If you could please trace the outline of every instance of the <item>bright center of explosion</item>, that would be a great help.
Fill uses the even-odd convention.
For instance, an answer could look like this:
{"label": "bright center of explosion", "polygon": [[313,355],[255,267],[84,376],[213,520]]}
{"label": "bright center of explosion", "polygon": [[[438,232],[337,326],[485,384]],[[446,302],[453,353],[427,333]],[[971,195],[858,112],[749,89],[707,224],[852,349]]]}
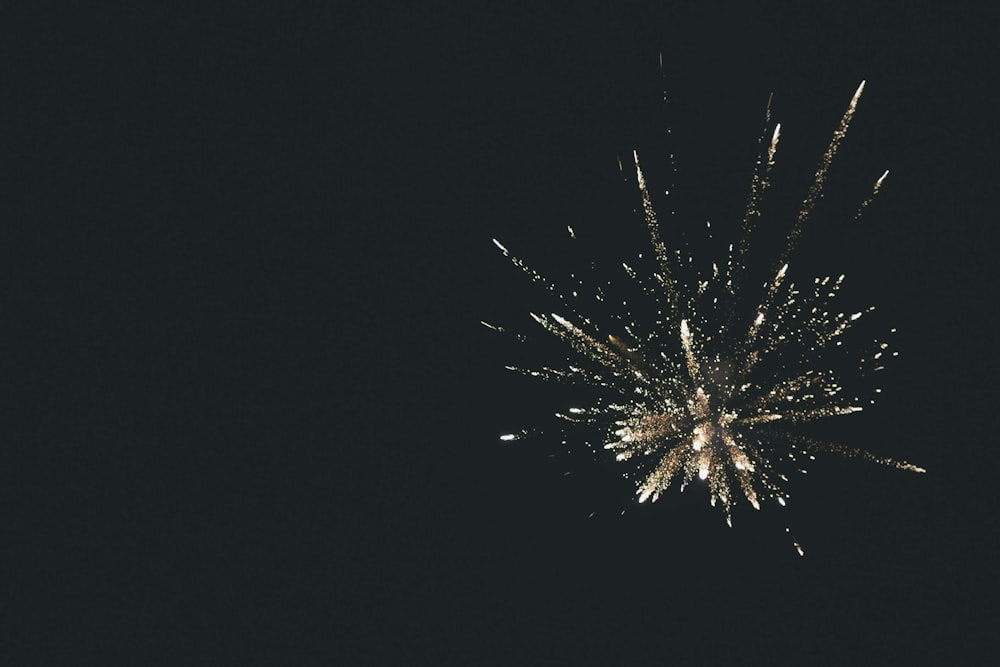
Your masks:
{"label": "bright center of explosion", "polygon": [[696,423],[692,431],[691,447],[698,457],[698,477],[703,480],[708,477],[714,457],[728,457],[735,469],[753,471],[753,467],[746,455],[735,445],[735,438],[729,427],[738,416],[736,412],[726,409],[733,389],[730,383],[732,364],[727,362],[718,362],[707,372],[706,385],[695,390],[694,397],[689,403],[688,408],[691,419]]}

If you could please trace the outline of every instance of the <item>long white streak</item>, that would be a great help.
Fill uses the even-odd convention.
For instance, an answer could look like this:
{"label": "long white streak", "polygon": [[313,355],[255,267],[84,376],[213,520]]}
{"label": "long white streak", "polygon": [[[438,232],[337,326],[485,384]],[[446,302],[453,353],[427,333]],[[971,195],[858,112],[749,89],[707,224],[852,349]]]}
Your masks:
{"label": "long white streak", "polygon": [[644,216],[647,224],[647,228],[659,266],[661,284],[666,293],[667,298],[672,314],[676,317],[678,306],[678,297],[675,285],[671,274],[667,249],[660,236],[659,226],[655,212],[653,208],[644,176],[639,163],[637,151],[633,151],[638,186],[641,194]]}
{"label": "long white streak", "polygon": [[814,177],[813,183],[802,204],[794,226],[788,236],[785,249],[781,258],[782,263],[786,263],[800,236],[804,224],[808,219],[813,209],[823,194],[823,188],[828,170],[837,151],[840,143],[845,136],[856,109],[857,104],[866,83],[862,81],[855,92],[846,111],[833,135],[830,143],[820,162]]}

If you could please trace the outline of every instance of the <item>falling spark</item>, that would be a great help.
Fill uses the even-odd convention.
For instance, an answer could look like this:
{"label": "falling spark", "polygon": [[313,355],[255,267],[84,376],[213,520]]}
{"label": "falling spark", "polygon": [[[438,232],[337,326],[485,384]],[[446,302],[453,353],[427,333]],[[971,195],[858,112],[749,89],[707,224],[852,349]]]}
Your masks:
{"label": "falling spark", "polygon": [[879,192],[882,185],[886,178],[888,177],[889,171],[885,170],[883,174],[876,180],[871,193],[860,205],[854,217],[856,221],[860,218],[863,212]]}
{"label": "falling spark", "polygon": [[[731,509],[741,495],[756,510],[770,497],[784,507],[789,496],[781,486],[788,478],[775,469],[778,459],[794,462],[797,470],[817,452],[834,452],[909,471],[924,472],[919,466],[808,437],[793,430],[799,423],[858,412],[873,402],[848,393],[838,374],[823,361],[823,350],[841,345],[843,335],[872,309],[840,312],[832,306],[845,276],[818,278],[809,287],[790,283],[790,256],[823,191],[828,171],[851,122],[865,84],[861,81],[835,131],[787,237],[778,268],[766,284],[747,324],[740,325],[740,305],[748,302],[742,287],[750,234],[761,215],[760,206],[779,144],[780,124],[770,131],[771,102],[770,98],[738,244],[729,246],[729,260],[723,265],[712,264],[711,276],[686,282],[678,278],[692,261],[665,243],[637,152],[632,153],[642,214],[654,254],[648,278],[629,264],[621,264],[632,282],[651,300],[656,317],[645,321],[623,302],[624,312],[614,318],[625,331],[606,335],[581,309],[577,282],[569,297],[494,239],[502,254],[561,301],[565,313],[531,314],[536,323],[569,345],[578,357],[563,368],[507,369],[534,377],[589,386],[605,393],[589,405],[577,405],[556,416],[573,424],[596,426],[603,435],[599,444],[620,460],[637,465],[626,476],[635,480],[638,502],[655,501],[677,480],[682,490],[696,478],[708,486],[710,503],[720,507],[731,526]],[[860,358],[859,375],[878,369],[889,344],[876,340],[876,353]],[[887,175],[885,171],[855,217],[874,199]],[[515,440],[527,432],[501,436],[501,440]],[[596,299],[604,300],[603,288],[597,288]],[[579,236],[571,227],[567,227],[572,240]],[[793,544],[801,556],[804,552],[797,541]],[[503,328],[482,322],[493,331]]]}

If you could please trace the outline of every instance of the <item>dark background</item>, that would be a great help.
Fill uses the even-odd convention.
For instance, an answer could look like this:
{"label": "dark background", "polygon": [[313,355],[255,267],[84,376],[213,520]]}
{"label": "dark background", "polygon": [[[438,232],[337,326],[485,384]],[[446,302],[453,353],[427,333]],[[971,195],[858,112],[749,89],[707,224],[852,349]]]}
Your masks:
{"label": "dark background", "polygon": [[[985,664],[997,659],[994,390],[996,110],[996,12],[937,4],[634,3],[588,2],[399,6],[378,2],[357,10],[196,4],[106,9],[57,2],[6,21],[3,153],[6,210],[0,229],[0,367],[3,384],[0,510],[5,548],[2,661],[6,664]],[[665,154],[676,153],[677,229],[699,250],[718,251],[742,210],[767,94],[784,131],[773,181],[771,230],[787,225],[859,80],[868,86],[793,269],[803,278],[846,271],[845,306],[879,305],[863,340],[895,325],[900,359],[887,372],[878,409],[828,425],[834,438],[927,467],[923,476],[826,455],[792,483],[790,508],[738,509],[730,530],[698,486],[639,508],[615,464],[554,436],[503,444],[497,438],[573,402],[572,395],[509,375],[503,364],[539,358],[479,326],[481,318],[533,333],[528,314],[546,301],[491,245],[497,236],[542,269],[561,266],[567,224],[612,267],[644,242],[633,191],[617,172],[616,158],[639,148],[657,193],[670,181]],[[892,173],[861,224],[848,222],[855,207],[885,167]],[[714,246],[694,236],[707,218],[719,229]],[[786,525],[807,549],[805,559],[794,553]]]}

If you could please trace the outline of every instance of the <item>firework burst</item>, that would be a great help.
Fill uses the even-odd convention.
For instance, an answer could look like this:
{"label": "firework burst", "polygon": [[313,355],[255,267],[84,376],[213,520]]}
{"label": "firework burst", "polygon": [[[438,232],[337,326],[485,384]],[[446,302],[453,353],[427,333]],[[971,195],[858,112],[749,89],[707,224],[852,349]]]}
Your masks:
{"label": "firework burst", "polygon": [[[871,308],[843,312],[833,305],[845,276],[816,278],[805,287],[792,283],[789,262],[804,226],[822,195],[827,172],[851,121],[865,84],[860,83],[821,160],[769,280],[755,297],[742,287],[750,236],[761,215],[760,207],[780,139],[780,125],[770,126],[770,100],[738,243],[730,245],[725,262],[687,280],[678,277],[691,272],[692,258],[679,247],[671,248],[664,239],[637,154],[632,154],[642,214],[653,250],[652,257],[637,257],[651,269],[645,273],[627,264],[621,265],[630,282],[652,302],[654,316],[644,321],[624,302],[610,334],[586,315],[581,281],[566,293],[493,239],[504,256],[561,301],[564,313],[531,314],[536,323],[567,344],[574,353],[562,367],[523,368],[509,365],[509,370],[544,379],[587,385],[603,395],[588,405],[574,406],[556,416],[573,424],[596,426],[602,436],[591,445],[612,452],[617,460],[634,464],[626,475],[636,481],[638,502],[657,500],[674,480],[683,488],[697,479],[707,485],[711,503],[720,507],[731,526],[731,507],[742,497],[758,510],[769,497],[784,505],[787,495],[781,488],[788,477],[778,469],[777,461],[807,459],[821,451],[831,451],[914,472],[925,472],[917,466],[811,438],[797,430],[799,423],[858,412],[875,402],[848,392],[827,358],[831,349],[841,351],[845,333]],[[869,352],[852,356],[852,379],[882,370],[886,357],[895,355],[886,342],[877,339]],[[856,212],[858,218],[886,180],[885,171]],[[527,432],[504,435],[503,440],[515,440]],[[756,307],[749,311],[749,299],[755,299]],[[600,287],[595,298],[605,301]],[[482,323],[501,332],[503,327]]]}

